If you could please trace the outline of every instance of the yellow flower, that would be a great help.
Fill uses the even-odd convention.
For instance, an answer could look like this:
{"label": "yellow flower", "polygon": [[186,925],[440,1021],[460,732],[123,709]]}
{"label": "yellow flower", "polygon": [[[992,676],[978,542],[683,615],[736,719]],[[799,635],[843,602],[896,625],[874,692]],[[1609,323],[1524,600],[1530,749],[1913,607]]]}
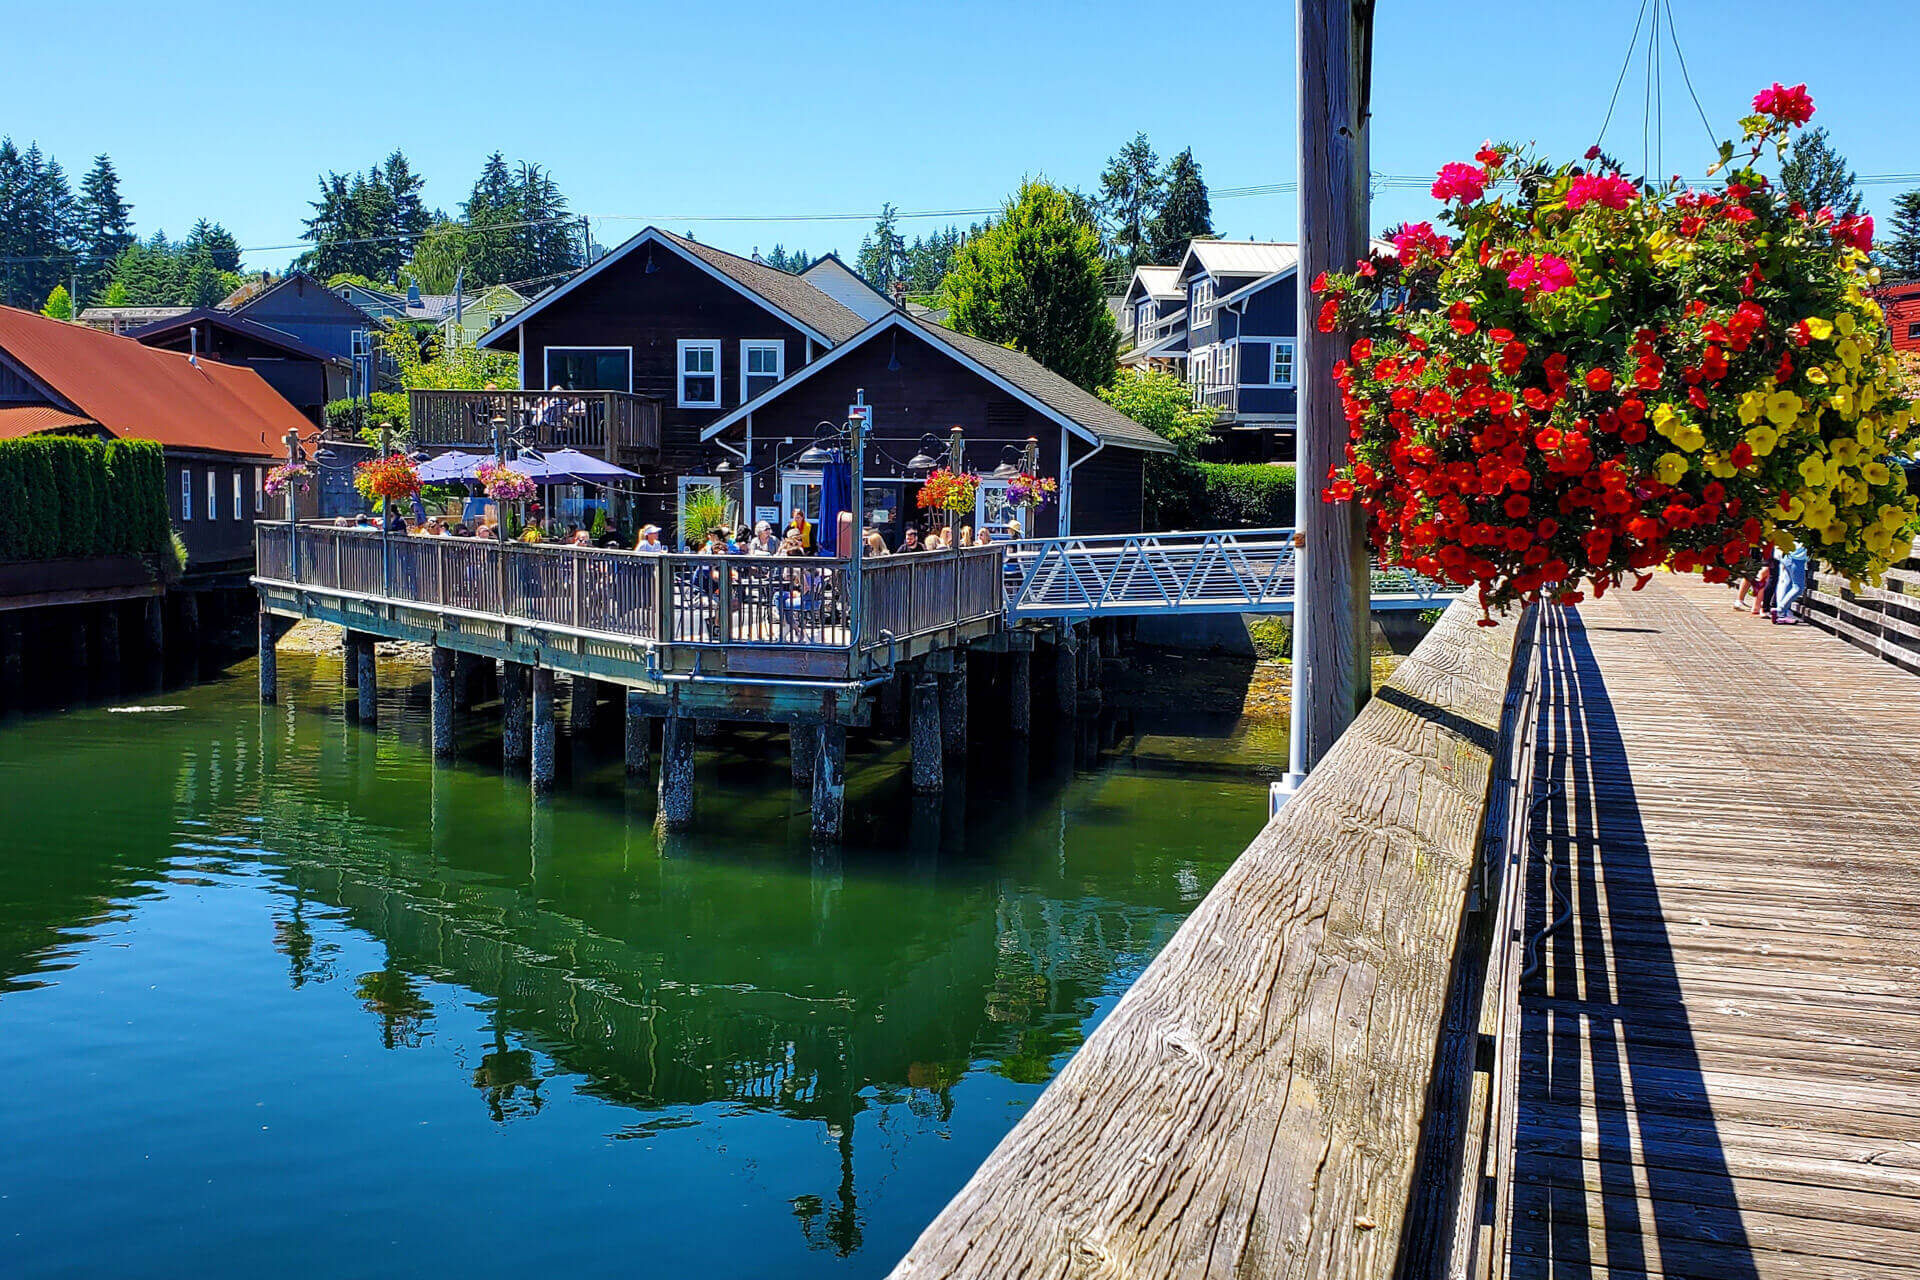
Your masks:
{"label": "yellow flower", "polygon": [[1826,470],[1820,458],[1816,455],[1808,455],[1799,464],[1797,470],[1808,486],[1818,486],[1826,481]]}
{"label": "yellow flower", "polygon": [[1745,434],[1746,441],[1756,457],[1764,457],[1772,452],[1778,441],[1778,432],[1772,427],[1762,424],[1750,428]]}
{"label": "yellow flower", "polygon": [[1671,437],[1673,433],[1673,423],[1680,417],[1671,403],[1661,402],[1655,409],[1652,416],[1652,423],[1655,431],[1663,436]]}
{"label": "yellow flower", "polygon": [[1850,336],[1854,333],[1857,323],[1854,313],[1844,310],[1837,313],[1834,319],[1834,327],[1844,336]]}
{"label": "yellow flower", "polygon": [[1877,486],[1889,483],[1891,478],[1890,470],[1884,462],[1875,460],[1864,463],[1861,468],[1861,474],[1868,484]]}
{"label": "yellow flower", "polygon": [[1844,465],[1852,465],[1857,462],[1859,454],[1859,443],[1851,437],[1842,437],[1830,443],[1829,452],[1834,460]]}
{"label": "yellow flower", "polygon": [[1818,366],[1812,366],[1806,370],[1806,376],[1809,381],[1817,385],[1826,385],[1829,381],[1828,375],[1824,369]]}
{"label": "yellow flower", "polygon": [[1844,385],[1835,389],[1830,402],[1831,406],[1840,417],[1847,419],[1854,417],[1855,413],[1855,402],[1852,390]]}
{"label": "yellow flower", "polygon": [[1743,425],[1751,425],[1757,421],[1764,412],[1766,401],[1766,393],[1759,391],[1749,391],[1742,398],[1738,407],[1738,416]]}
{"label": "yellow flower", "polygon": [[1884,553],[1890,549],[1892,538],[1891,530],[1880,524],[1874,524],[1863,533],[1863,541],[1868,550],[1877,553]]}
{"label": "yellow flower", "polygon": [[1709,457],[1707,465],[1710,473],[1715,477],[1721,479],[1731,478],[1738,473],[1738,469],[1728,459],[1716,454]]}
{"label": "yellow flower", "polygon": [[1803,401],[1791,391],[1781,390],[1768,395],[1765,402],[1765,414],[1770,421],[1783,427],[1791,425],[1803,407]]}
{"label": "yellow flower", "polygon": [[1822,543],[1831,544],[1843,541],[1847,535],[1844,525],[1830,524],[1821,529]]}
{"label": "yellow flower", "polygon": [[1825,340],[1833,334],[1834,325],[1824,318],[1816,317],[1809,317],[1803,321],[1811,337],[1817,340]]}
{"label": "yellow flower", "polygon": [[1656,460],[1654,471],[1661,483],[1671,485],[1677,482],[1688,471],[1688,462],[1682,455],[1668,451]]}
{"label": "yellow flower", "polygon": [[1849,370],[1859,367],[1862,351],[1854,339],[1849,338],[1842,340],[1835,344],[1835,350],[1841,361]]}

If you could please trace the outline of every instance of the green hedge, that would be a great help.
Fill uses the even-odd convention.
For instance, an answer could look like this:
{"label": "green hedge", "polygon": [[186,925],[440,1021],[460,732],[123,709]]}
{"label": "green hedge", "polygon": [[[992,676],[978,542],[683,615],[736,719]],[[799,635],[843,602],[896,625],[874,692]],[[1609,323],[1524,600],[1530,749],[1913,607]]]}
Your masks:
{"label": "green hedge", "polygon": [[1295,522],[1296,469],[1292,464],[1241,464],[1201,462],[1159,455],[1149,459],[1146,483],[1146,515],[1149,530],[1291,527]]}
{"label": "green hedge", "polygon": [[166,501],[166,474],[161,446],[149,441],[101,441],[67,436],[38,436],[0,441],[0,562],[158,552],[168,548],[171,530]]}

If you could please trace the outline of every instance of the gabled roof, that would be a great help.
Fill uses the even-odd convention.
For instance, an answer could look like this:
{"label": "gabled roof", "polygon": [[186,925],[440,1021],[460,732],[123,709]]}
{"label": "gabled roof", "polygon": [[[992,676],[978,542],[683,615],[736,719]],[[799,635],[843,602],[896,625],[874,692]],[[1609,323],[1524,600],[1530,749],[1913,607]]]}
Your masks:
{"label": "gabled roof", "polygon": [[129,332],[125,335],[147,345],[154,345],[156,340],[196,327],[207,326],[225,330],[283,350],[291,354],[347,368],[351,362],[306,342],[282,330],[240,315],[209,308],[197,308]]}
{"label": "gabled roof", "polygon": [[95,306],[83,308],[78,317],[82,323],[91,325],[134,324],[143,325],[153,323],[186,312],[192,308],[181,306],[144,306]]}
{"label": "gabled roof", "polygon": [[1120,447],[1170,453],[1175,449],[1166,439],[1022,353],[921,320],[895,309],[840,345],[702,430],[702,440],[712,439],[797,384],[811,378],[881,334],[896,329],[905,329],[943,350],[969,369],[1085,440]]}
{"label": "gabled roof", "polygon": [[1180,266],[1141,266],[1136,268],[1125,296],[1129,303],[1134,301],[1138,292],[1156,301],[1174,300],[1185,296],[1179,284],[1181,270]]}
{"label": "gabled roof", "polygon": [[476,340],[478,346],[489,347],[552,304],[647,245],[674,253],[787,321],[824,345],[832,346],[859,332],[866,323],[860,316],[799,276],[649,226]]}
{"label": "gabled roof", "polygon": [[1194,264],[1216,278],[1223,276],[1267,276],[1293,267],[1297,264],[1298,251],[1296,243],[1275,242],[1210,240],[1197,239],[1191,241],[1178,269],[1178,279],[1184,280],[1191,276]]}
{"label": "gabled roof", "polygon": [[149,439],[177,448],[260,457],[278,457],[285,432],[310,428],[307,419],[251,369],[212,360],[192,361],[187,355],[148,347],[134,340],[12,308],[0,307],[0,351],[22,366],[70,407],[117,437]]}
{"label": "gabled roof", "polygon": [[[1217,305],[1226,305],[1248,297],[1293,274],[1297,269],[1297,251],[1293,259],[1281,268],[1251,281],[1215,299]],[[1392,253],[1393,249],[1391,243],[1374,239],[1370,244],[1375,253]],[[1291,250],[1294,246],[1285,246]]]}
{"label": "gabled roof", "polygon": [[244,314],[281,292],[305,282],[335,303],[347,308],[370,322],[374,319],[366,311],[340,296],[316,277],[305,271],[295,270],[260,291],[248,297],[232,308],[224,308],[231,314]]}
{"label": "gabled roof", "polygon": [[12,439],[50,431],[65,431],[92,426],[92,420],[49,405],[22,405],[0,406],[0,439]]}
{"label": "gabled roof", "polygon": [[834,253],[828,253],[808,266],[799,276],[844,305],[869,322],[879,318],[894,306],[890,298],[875,288]]}

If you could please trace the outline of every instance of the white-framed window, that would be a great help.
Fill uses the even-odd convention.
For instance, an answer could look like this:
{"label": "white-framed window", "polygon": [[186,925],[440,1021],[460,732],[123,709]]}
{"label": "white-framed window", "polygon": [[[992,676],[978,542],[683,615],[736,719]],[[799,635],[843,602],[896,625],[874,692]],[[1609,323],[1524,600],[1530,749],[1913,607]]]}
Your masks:
{"label": "white-framed window", "polygon": [[1270,381],[1273,386],[1290,388],[1295,386],[1295,339],[1275,339],[1272,345]]}
{"label": "white-framed window", "polygon": [[253,469],[254,489],[254,510],[256,515],[264,512],[265,508],[264,480],[265,468],[256,465]]}
{"label": "white-framed window", "polygon": [[180,490],[181,518],[183,522],[190,521],[193,516],[193,480],[190,470],[183,466],[180,472]]}
{"label": "white-framed window", "polygon": [[1147,343],[1152,332],[1153,310],[1153,304],[1150,300],[1140,303],[1137,309],[1136,328],[1135,343],[1143,345]]}
{"label": "white-framed window", "polygon": [[720,407],[722,402],[720,377],[721,341],[717,339],[708,340],[680,339],[677,343],[677,407]]}
{"label": "white-framed window", "polygon": [[784,375],[784,342],[777,340],[742,340],[740,344],[741,362],[741,402],[745,403],[779,382]]}
{"label": "white-framed window", "polygon": [[242,521],[245,517],[243,502],[243,480],[241,468],[236,468],[232,475],[232,500],[233,518],[237,521]]}
{"label": "white-framed window", "polygon": [[1014,508],[1008,501],[1008,481],[983,476],[976,489],[975,530],[993,526],[995,540],[1006,538],[1005,526],[1010,522],[1019,526],[1021,536],[1026,536],[1030,531],[1027,508]]}
{"label": "white-framed window", "polygon": [[206,471],[207,491],[207,520],[214,520],[218,518],[218,497],[217,474],[214,468],[210,467]]}
{"label": "white-framed window", "polygon": [[1212,314],[1212,305],[1215,289],[1213,281],[1208,277],[1202,277],[1194,282],[1191,292],[1190,305],[1190,328],[1195,329],[1204,327],[1211,322]]}
{"label": "white-framed window", "polygon": [[351,332],[350,344],[350,353],[353,358],[364,358],[372,354],[372,343],[370,331],[366,329],[356,329]]}

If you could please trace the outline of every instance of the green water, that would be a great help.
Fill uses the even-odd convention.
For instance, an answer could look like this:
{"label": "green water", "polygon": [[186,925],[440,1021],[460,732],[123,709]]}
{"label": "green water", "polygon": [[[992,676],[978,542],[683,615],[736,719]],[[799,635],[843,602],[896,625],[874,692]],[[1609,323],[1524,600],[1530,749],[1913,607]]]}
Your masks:
{"label": "green water", "polygon": [[845,852],[813,852],[779,736],[730,734],[701,743],[698,830],[663,842],[653,835],[651,794],[625,785],[616,739],[573,753],[554,802],[538,806],[495,765],[491,710],[464,717],[461,761],[435,768],[426,747],[425,671],[387,665],[377,734],[343,717],[337,661],[282,656],[282,705],[258,707],[249,664],[212,683],[123,702],[182,709],[129,715],[98,705],[0,723],[0,1270],[10,1280],[59,1275],[876,1276],[886,1273],[1264,821],[1266,781],[1284,765],[1285,729],[1196,714],[1176,724],[1137,718],[1017,745],[988,731],[946,797],[916,804],[904,789],[903,756],[854,735]]}

